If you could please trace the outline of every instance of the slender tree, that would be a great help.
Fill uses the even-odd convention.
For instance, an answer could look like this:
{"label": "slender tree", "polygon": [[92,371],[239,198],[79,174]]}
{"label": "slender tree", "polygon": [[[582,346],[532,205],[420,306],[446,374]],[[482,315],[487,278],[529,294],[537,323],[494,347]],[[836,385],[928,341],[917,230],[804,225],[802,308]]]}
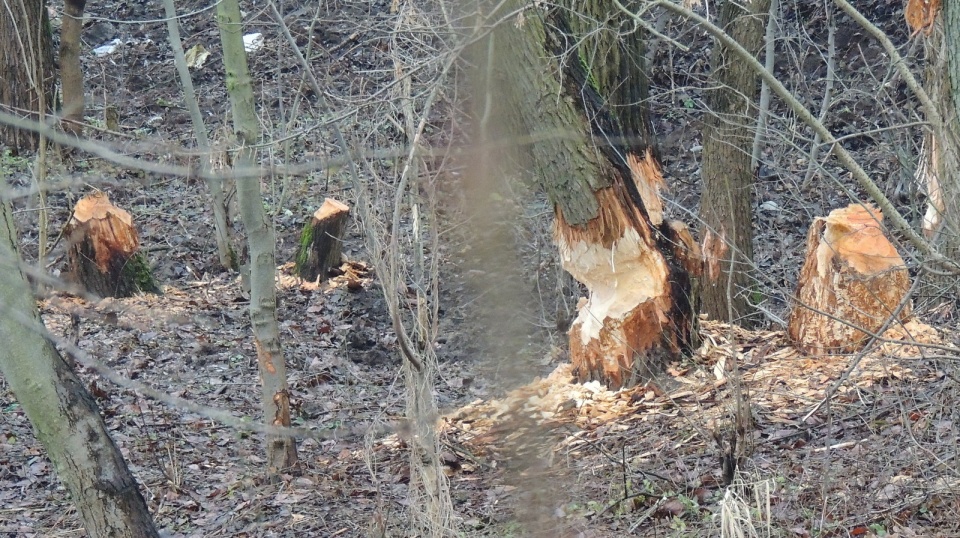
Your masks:
{"label": "slender tree", "polygon": [[611,386],[630,385],[655,375],[667,361],[679,357],[693,343],[695,315],[690,295],[691,277],[699,267],[692,238],[682,223],[665,220],[659,190],[664,182],[654,146],[640,121],[640,137],[631,137],[603,97],[602,89],[587,60],[581,58],[568,9],[505,1],[492,15],[493,20],[506,19],[493,34],[489,49],[494,56],[495,80],[500,80],[513,136],[530,136],[529,165],[555,209],[554,236],[564,268],[589,288],[590,295],[570,330],[571,358],[581,379],[599,379]]}
{"label": "slender tree", "polygon": [[[259,176],[256,172],[255,147],[259,140],[259,123],[247,59],[242,38],[242,18],[237,0],[223,0],[217,4],[217,19],[221,37],[227,88],[230,98],[236,141],[239,145],[234,162],[237,179],[237,193],[241,219],[246,231],[249,256],[250,314],[256,346],[262,387],[262,403],[265,423],[272,425],[290,427],[290,405],[285,366],[277,319],[275,231],[273,223],[264,209]],[[297,465],[296,440],[287,436],[269,436],[266,445],[268,473],[274,474]]]}
{"label": "slender tree", "polygon": [[82,127],[85,109],[83,83],[83,75],[80,58],[82,23],[86,0],[65,0],[60,43],[60,54],[61,82],[63,101],[62,105],[64,130],[78,135],[82,133]]}
{"label": "slender tree", "polygon": [[0,340],[5,348],[0,353],[0,370],[26,413],[60,478],[66,486],[91,537],[154,537],[158,536],[138,485],[109,434],[95,402],[52,344],[38,331],[42,326],[28,281],[21,268],[9,202],[5,198],[0,203]]}
{"label": "slender tree", "polygon": [[[179,24],[174,0],[163,0],[168,30],[168,39],[174,54],[174,62],[182,86],[184,102],[189,112],[200,156],[200,170],[208,173],[211,168],[211,148],[207,134],[207,129],[199,106],[180,37]],[[235,248],[223,180],[206,178],[205,182],[210,192],[214,219],[214,226],[220,264],[226,269],[238,269],[237,252]]]}
{"label": "slender tree", "polygon": [[[753,233],[752,216],[754,172],[751,167],[751,156],[756,118],[755,103],[759,93],[759,76],[748,65],[732,54],[728,47],[719,42],[714,45],[711,57],[713,80],[706,99],[708,110],[704,121],[702,178],[703,185],[699,215],[702,222],[702,247],[705,263],[701,297],[703,309],[711,318],[734,322],[749,326],[755,324],[752,292],[757,291],[751,269],[753,262]],[[756,55],[762,46],[770,0],[724,1],[719,10],[719,25],[750,53]]]}
{"label": "slender tree", "polygon": [[[44,0],[4,0],[0,7],[0,49],[0,110],[33,119],[39,119],[51,110],[55,75],[51,31]],[[0,143],[14,150],[33,150],[37,148],[39,139],[35,133],[20,130],[11,126],[0,124]]]}

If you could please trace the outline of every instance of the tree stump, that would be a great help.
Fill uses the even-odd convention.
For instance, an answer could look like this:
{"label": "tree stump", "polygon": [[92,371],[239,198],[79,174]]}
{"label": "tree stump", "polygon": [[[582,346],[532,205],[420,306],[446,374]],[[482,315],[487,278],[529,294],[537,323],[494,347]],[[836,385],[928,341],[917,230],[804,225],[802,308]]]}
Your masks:
{"label": "tree stump", "polygon": [[103,297],[127,297],[139,292],[159,293],[145,258],[139,251],[139,239],[130,213],[113,205],[105,193],[95,193],[82,198],[76,205],[65,232],[68,241],[69,263],[73,279],[90,293]]}
{"label": "tree stump", "polygon": [[337,267],[342,263],[341,246],[349,212],[348,206],[334,199],[326,198],[322,206],[305,225],[300,238],[298,251],[295,262],[298,275],[305,280],[310,281],[323,280],[331,269]]}
{"label": "tree stump", "polygon": [[[851,353],[860,350],[869,336],[865,331],[876,333],[893,313],[909,291],[910,281],[905,263],[880,228],[882,213],[871,205],[852,204],[846,208],[836,209],[829,216],[815,219],[808,234],[805,261],[799,277],[797,296],[798,302],[792,310],[788,325],[788,335],[799,349],[813,355]],[[911,308],[908,303],[898,314],[901,321],[910,315]]]}

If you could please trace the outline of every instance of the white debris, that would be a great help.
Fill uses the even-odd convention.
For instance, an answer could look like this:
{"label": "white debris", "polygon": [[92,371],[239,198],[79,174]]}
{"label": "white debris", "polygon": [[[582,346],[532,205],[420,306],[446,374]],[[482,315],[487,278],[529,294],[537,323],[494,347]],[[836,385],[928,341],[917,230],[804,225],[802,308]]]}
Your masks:
{"label": "white debris", "polygon": [[243,35],[243,39],[245,51],[249,53],[254,52],[262,48],[264,42],[262,33],[252,33],[252,34]]}
{"label": "white debris", "polygon": [[114,39],[107,42],[100,46],[93,49],[94,55],[98,57],[102,57],[113,53],[122,42],[118,39]]}

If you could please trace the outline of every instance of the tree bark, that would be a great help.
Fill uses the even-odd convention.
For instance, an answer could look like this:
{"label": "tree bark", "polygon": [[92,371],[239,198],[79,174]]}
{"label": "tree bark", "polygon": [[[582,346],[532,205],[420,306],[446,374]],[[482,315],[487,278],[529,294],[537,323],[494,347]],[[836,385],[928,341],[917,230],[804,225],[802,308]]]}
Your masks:
{"label": "tree bark", "polygon": [[[649,80],[645,64],[645,35],[641,28],[630,18],[608,0],[569,1],[571,27],[579,44],[577,51],[581,61],[606,108],[618,123],[626,143],[642,148],[655,146],[649,121]],[[628,10],[635,11],[639,2],[629,1],[624,3]]]}
{"label": "tree bark", "polygon": [[[259,125],[252,85],[242,38],[242,18],[237,0],[222,0],[217,6],[217,19],[223,47],[223,57],[236,137],[240,147],[234,160],[240,216],[247,233],[247,242],[250,259],[250,313],[257,353],[262,386],[262,404],[265,424],[290,427],[290,406],[284,357],[281,345],[277,320],[275,231],[271,220],[264,209],[259,176],[251,172],[256,169],[254,146],[259,142]],[[296,443],[293,438],[285,436],[268,436],[266,441],[267,469],[269,475],[275,476],[282,470],[292,469],[297,463]]]}
{"label": "tree bark", "polygon": [[64,482],[91,537],[158,537],[142,495],[120,452],[109,436],[96,404],[50,342],[38,332],[42,327],[28,282],[20,267],[9,203],[3,199],[0,203],[0,305],[0,339],[5,349],[0,355],[0,369],[34,427],[38,439],[44,446],[60,478]]}
{"label": "tree bark", "polygon": [[[590,295],[570,330],[571,358],[581,380],[597,379],[613,387],[628,386],[656,375],[668,361],[679,358],[693,343],[695,316],[690,290],[700,255],[683,223],[664,220],[659,191],[664,182],[654,148],[646,143],[648,132],[638,140],[626,136],[618,118],[611,114],[577,51],[567,11],[554,7],[542,12],[531,4],[521,15],[509,17],[495,33],[495,52],[516,134],[531,135],[535,141],[530,146],[532,168],[555,209],[554,237],[564,268],[588,287]],[[574,51],[561,68],[549,59]],[[503,9],[515,9],[522,4],[508,1]],[[511,12],[493,13],[494,20]]]}
{"label": "tree bark", "polygon": [[295,262],[297,274],[306,281],[317,281],[318,277],[323,280],[331,269],[338,267],[342,262],[342,241],[349,214],[349,207],[335,199],[327,198],[322,205],[305,225],[301,234],[298,251]]}
{"label": "tree bark", "polygon": [[[753,256],[753,231],[752,216],[754,172],[751,168],[751,152],[756,119],[755,103],[759,92],[759,77],[747,64],[737,58],[722,44],[716,42],[712,54],[713,85],[707,94],[708,113],[704,121],[701,206],[699,214],[702,224],[701,236],[705,267],[701,296],[703,310],[713,319],[735,322],[748,327],[756,323],[753,294],[758,290],[752,274]],[[743,2],[727,0],[720,7],[719,26],[753,55],[758,54],[762,45],[769,0],[751,0]]]}
{"label": "tree bark", "polygon": [[130,213],[111,204],[105,193],[94,193],[83,198],[76,204],[73,214],[65,230],[68,244],[69,263],[74,280],[89,292],[102,297],[127,297],[140,292],[156,293],[160,292],[153,278],[148,264],[143,254],[139,252],[139,239]]}
{"label": "tree bark", "polygon": [[[7,0],[0,15],[0,68],[0,110],[38,121],[51,110],[53,102],[53,91],[56,75],[53,65],[53,51],[51,31],[44,0]],[[0,124],[0,145],[6,145],[14,151],[37,149],[39,141],[37,134]]]}
{"label": "tree bark", "polygon": [[61,82],[63,101],[62,105],[64,130],[78,136],[82,134],[85,108],[84,101],[83,76],[80,57],[82,21],[86,0],[65,0],[61,30],[60,55]]}
{"label": "tree bark", "polygon": [[[960,263],[960,122],[955,118],[960,105],[960,59],[953,56],[960,54],[960,7],[952,2],[945,2],[940,13],[929,14],[932,25],[927,28],[928,35],[923,36],[926,52],[925,87],[944,121],[942,125],[931,122],[932,131],[926,139],[922,182],[926,188],[928,198],[926,214],[924,218],[924,231],[941,254]],[[940,275],[926,272],[921,293],[934,301],[955,300],[960,292],[956,275]]]}

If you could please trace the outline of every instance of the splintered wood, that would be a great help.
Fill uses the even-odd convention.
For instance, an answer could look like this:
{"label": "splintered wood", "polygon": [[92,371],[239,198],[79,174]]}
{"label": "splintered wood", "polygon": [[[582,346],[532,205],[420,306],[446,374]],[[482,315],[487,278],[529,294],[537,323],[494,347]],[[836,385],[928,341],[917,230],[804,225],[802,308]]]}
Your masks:
{"label": "splintered wood", "polygon": [[302,232],[296,262],[297,273],[306,281],[324,280],[330,270],[340,266],[342,260],[341,251],[342,239],[349,214],[349,207],[341,202],[327,197],[323,204],[306,224]]}
{"label": "splintered wood", "polygon": [[852,204],[846,208],[833,210],[827,218],[816,218],[808,234],[805,261],[799,277],[797,299],[789,320],[788,334],[798,348],[812,355],[820,355],[855,352],[862,348],[871,333],[877,333],[888,318],[896,313],[900,320],[906,320],[911,312],[909,301],[899,312],[895,312],[910,289],[910,279],[903,260],[880,228],[882,213],[870,205]]}
{"label": "splintered wood", "polygon": [[[651,377],[671,360],[679,359],[693,344],[696,334],[691,306],[688,302],[691,278],[699,271],[700,255],[698,247],[684,224],[678,221],[664,221],[659,191],[663,183],[660,167],[650,150],[641,156],[628,155],[631,178],[615,177],[614,185],[594,192],[599,207],[597,217],[583,226],[570,226],[561,212],[557,212],[554,235],[563,268],[589,289],[589,297],[582,302],[569,332],[571,355],[574,370],[581,381],[598,380],[613,388],[629,386]],[[636,187],[635,200],[625,182],[630,182]]]}
{"label": "splintered wood", "polygon": [[139,239],[130,213],[113,205],[105,193],[97,192],[81,199],[76,205],[71,219],[66,228],[71,273],[76,282],[91,293],[103,297],[126,297],[141,291],[150,292],[158,291],[145,261],[139,253]]}

